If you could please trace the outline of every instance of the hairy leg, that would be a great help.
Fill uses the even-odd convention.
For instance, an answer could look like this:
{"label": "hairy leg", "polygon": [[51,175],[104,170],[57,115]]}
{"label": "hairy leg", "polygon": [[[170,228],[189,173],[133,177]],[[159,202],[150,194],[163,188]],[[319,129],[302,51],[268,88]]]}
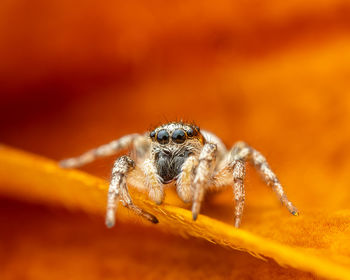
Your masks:
{"label": "hairy leg", "polygon": [[234,184],[233,188],[235,201],[235,227],[239,227],[240,226],[245,200],[245,190],[244,186],[245,170],[245,165],[244,161],[240,160],[237,160],[233,168],[233,174]]}
{"label": "hairy leg", "polygon": [[139,139],[144,137],[138,134],[131,134],[123,137],[117,140],[115,140],[109,143],[88,151],[77,157],[67,159],[60,161],[60,166],[66,168],[76,168],[92,162],[98,158],[112,155],[124,149],[133,144],[133,142]]}
{"label": "hairy leg", "polygon": [[145,175],[146,181],[145,183],[148,190],[149,198],[157,204],[159,205],[163,202],[165,195],[161,181],[154,165],[150,159],[146,159],[143,163],[141,167]]}
{"label": "hairy leg", "polygon": [[245,202],[245,190],[244,186],[245,172],[246,168],[244,159],[238,159],[233,161],[230,159],[221,169],[216,172],[212,179],[212,184],[209,189],[217,190],[225,186],[229,185],[233,185],[233,190],[235,202],[235,227],[239,228],[240,224]]}
{"label": "hairy leg", "polygon": [[233,163],[239,160],[249,160],[255,167],[259,172],[263,178],[267,185],[271,186],[274,191],[280,200],[286,207],[292,215],[298,215],[298,211],[296,207],[289,201],[284,191],[282,186],[277,177],[271,169],[263,155],[259,152],[246,144],[246,143],[242,142],[238,142],[233,148],[230,152],[231,160]]}
{"label": "hairy leg", "polygon": [[197,169],[196,167],[195,177],[193,182],[194,194],[193,200],[192,211],[193,220],[196,220],[198,215],[200,211],[201,203],[203,199],[205,192],[207,186],[211,179],[216,157],[217,145],[209,143],[205,144],[200,154]]}
{"label": "hairy leg", "polygon": [[112,172],[112,178],[110,184],[107,201],[106,222],[107,227],[111,227],[114,226],[115,220],[115,213],[117,205],[117,200],[119,197],[124,206],[135,212],[137,214],[141,216],[154,223],[158,222],[157,218],[149,213],[148,213],[137,206],[133,204],[132,200],[129,193],[126,183],[126,177],[135,166],[135,164],[133,160],[127,156],[122,156],[116,160]]}
{"label": "hairy leg", "polygon": [[190,202],[193,198],[193,193],[192,184],[194,172],[198,164],[198,158],[192,155],[187,158],[183,165],[180,173],[176,183],[176,187],[177,193],[182,200],[182,201],[187,202],[185,203]]}
{"label": "hairy leg", "polygon": [[262,176],[265,181],[275,192],[281,201],[293,215],[298,215],[298,210],[288,199],[278,179],[269,166],[265,158],[257,151],[243,142],[237,142],[227,155],[226,164],[216,173],[212,180],[213,186],[210,188],[217,189],[227,185],[232,184],[232,176],[233,178],[233,188],[235,199],[235,226],[239,228],[241,221],[245,199],[244,179],[245,175],[245,163],[248,159],[253,164]]}

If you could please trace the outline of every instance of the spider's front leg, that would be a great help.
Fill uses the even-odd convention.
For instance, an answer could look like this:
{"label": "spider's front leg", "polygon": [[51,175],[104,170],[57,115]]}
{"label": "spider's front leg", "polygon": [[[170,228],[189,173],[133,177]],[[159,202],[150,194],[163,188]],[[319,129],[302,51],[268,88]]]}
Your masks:
{"label": "spider's front leg", "polygon": [[124,206],[135,212],[137,214],[141,216],[154,223],[158,223],[157,218],[151,214],[134,205],[130,196],[126,183],[126,177],[135,167],[135,163],[130,157],[126,156],[122,156],[116,160],[114,166],[112,170],[112,178],[110,184],[108,195],[107,203],[106,222],[107,227],[111,227],[114,226],[115,220],[115,214],[117,203],[119,197]]}
{"label": "spider's front leg", "polygon": [[211,179],[216,157],[217,145],[212,143],[208,143],[204,145],[204,146],[200,154],[197,167],[195,173],[195,177],[193,182],[194,194],[193,200],[192,211],[193,220],[196,220],[198,215],[200,211],[201,203],[203,199],[207,185],[208,185]]}

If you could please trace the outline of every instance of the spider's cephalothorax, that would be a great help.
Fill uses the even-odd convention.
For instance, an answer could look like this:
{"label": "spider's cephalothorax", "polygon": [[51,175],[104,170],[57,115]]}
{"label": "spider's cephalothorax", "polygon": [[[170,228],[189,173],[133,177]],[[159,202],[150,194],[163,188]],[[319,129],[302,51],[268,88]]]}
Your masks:
{"label": "spider's cephalothorax", "polygon": [[204,143],[204,139],[198,127],[181,123],[171,123],[161,126],[150,132],[150,138],[152,139],[151,148],[151,152],[152,158],[156,166],[157,173],[160,177],[163,184],[169,183],[175,179],[181,173],[181,169],[185,161],[189,156],[196,155],[198,156]]}
{"label": "spider's cephalothorax", "polygon": [[78,157],[65,160],[60,163],[62,167],[78,167],[90,162],[99,157],[110,155],[114,154],[132,145],[132,156],[122,156],[117,159],[114,164],[108,195],[106,221],[108,227],[113,226],[115,221],[115,211],[118,198],[127,208],[155,223],[159,222],[156,217],[133,204],[127,187],[127,183],[141,190],[147,191],[150,199],[160,205],[164,199],[164,186],[171,182],[175,183],[177,193],[184,202],[192,202],[192,210],[193,220],[197,218],[204,195],[207,189],[219,190],[228,185],[233,185],[235,200],[235,226],[239,227],[241,220],[245,198],[244,184],[245,168],[245,162],[249,161],[255,166],[267,184],[271,186],[281,201],[293,215],[298,215],[298,211],[288,199],[279,181],[262,155],[257,151],[243,142],[237,142],[229,151],[219,138],[210,132],[201,130],[196,125],[179,122],[172,122],[160,126],[144,134],[131,134],[89,151]]}

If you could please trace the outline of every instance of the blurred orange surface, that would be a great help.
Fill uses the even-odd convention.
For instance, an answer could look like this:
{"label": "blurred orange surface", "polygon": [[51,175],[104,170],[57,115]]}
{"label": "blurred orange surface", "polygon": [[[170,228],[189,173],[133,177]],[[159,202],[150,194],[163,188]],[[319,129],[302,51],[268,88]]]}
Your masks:
{"label": "blurred orange surface", "polygon": [[[0,142],[56,160],[80,154],[86,150],[130,133],[146,131],[152,125],[175,119],[193,120],[202,127],[215,133],[230,147],[236,140],[244,140],[263,153],[283,184],[289,197],[300,209],[301,217],[291,217],[279,204],[273,193],[261,182],[251,167],[246,175],[247,200],[241,229],[328,260],[345,268],[350,267],[350,205],[350,157],[350,5],[348,1],[227,1],[213,2],[209,1],[175,2],[109,1],[102,3],[95,1],[4,1],[0,5]],[[102,216],[67,211],[42,200],[38,201],[28,192],[27,202],[22,202],[27,194],[10,193],[9,186],[1,186],[1,226],[0,279],[45,279],[49,276],[68,279],[91,278],[151,279],[200,278],[216,279],[237,278],[314,278],[308,271],[280,267],[271,259],[265,262],[242,252],[224,249],[193,238],[183,239],[141,224],[133,224],[131,215],[110,232],[104,229]],[[233,201],[231,189],[210,198],[204,206],[203,214],[232,225]],[[113,157],[87,166],[83,170],[108,180]],[[179,205],[169,189],[166,203]],[[119,247],[124,257],[118,255]]]}

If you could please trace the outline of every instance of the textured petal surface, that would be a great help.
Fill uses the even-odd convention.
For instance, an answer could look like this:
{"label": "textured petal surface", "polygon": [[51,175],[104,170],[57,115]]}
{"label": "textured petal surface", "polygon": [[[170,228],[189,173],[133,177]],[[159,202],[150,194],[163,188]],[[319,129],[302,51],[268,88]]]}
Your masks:
{"label": "textured petal surface", "polygon": [[[140,194],[134,193],[133,197],[136,204],[156,215],[160,222],[158,227],[169,232],[184,236],[192,236],[204,239],[216,244],[249,252],[253,254],[266,256],[274,259],[279,263],[326,277],[333,277],[345,279],[350,276],[350,272],[347,266],[349,262],[347,255],[333,250],[334,243],[340,241],[343,245],[347,238],[339,238],[339,226],[344,225],[344,220],[348,219],[349,213],[335,214],[323,220],[311,213],[305,214],[313,218],[300,219],[296,223],[289,219],[283,224],[272,225],[254,223],[254,229],[260,234],[256,234],[243,230],[236,229],[231,225],[225,224],[202,215],[195,223],[192,219],[190,211],[169,205],[157,206],[153,204]],[[105,195],[107,191],[108,183],[95,177],[73,170],[62,170],[53,162],[10,149],[2,145],[0,159],[2,170],[0,170],[0,186],[7,186],[1,190],[8,195],[54,205],[62,205],[71,210],[75,209],[103,215],[105,208]],[[332,229],[338,232],[335,238],[328,234],[329,243],[324,244],[324,249],[320,250],[310,237],[305,238],[309,243],[304,243],[299,240],[301,236],[305,235],[305,229],[316,223],[329,225],[330,221],[338,219],[338,223]],[[122,220],[132,219],[122,207],[118,213],[118,217]],[[324,238],[324,231],[314,230],[313,237]],[[272,215],[267,220],[273,219],[283,221],[283,218]],[[15,216],[15,226],[21,226],[21,221]],[[20,169],[21,176],[15,176]],[[260,227],[266,231],[260,230],[256,229]],[[34,226],[31,230],[35,230]]]}

